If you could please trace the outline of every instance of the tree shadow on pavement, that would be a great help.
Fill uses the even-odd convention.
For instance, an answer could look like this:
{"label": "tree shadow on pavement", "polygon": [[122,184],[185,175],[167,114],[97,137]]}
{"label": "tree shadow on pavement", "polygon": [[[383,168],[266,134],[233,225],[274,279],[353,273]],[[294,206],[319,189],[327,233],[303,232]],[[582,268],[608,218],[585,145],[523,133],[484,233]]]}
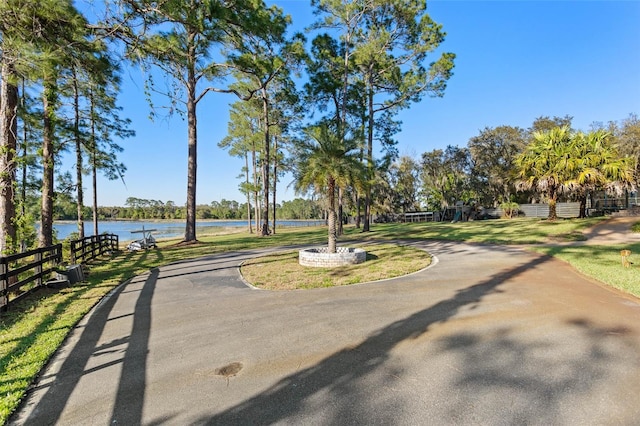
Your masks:
{"label": "tree shadow on pavement", "polygon": [[[444,353],[457,358],[456,366],[462,366],[446,384],[454,393],[463,394],[463,398],[446,400],[443,407],[449,423],[494,423],[497,418],[501,424],[557,423],[568,402],[581,409],[577,396],[604,389],[599,387],[605,376],[620,373],[612,365],[622,359],[622,367],[634,372],[640,367],[636,356],[638,348],[627,340],[625,327],[601,328],[579,317],[563,325],[577,335],[586,337],[584,346],[574,350],[562,335],[539,338],[525,338],[513,329],[496,327],[490,334],[469,328],[443,338],[429,339],[429,363]],[[424,345],[420,338],[433,328],[478,305],[488,296],[502,291],[501,285],[548,261],[551,257],[535,256],[509,270],[499,272],[476,284],[459,290],[451,297],[385,326],[358,344],[336,352],[312,366],[288,375],[269,388],[219,413],[203,417],[191,424],[229,425],[248,424],[301,423],[310,411],[322,411],[322,418],[313,421],[324,424],[386,424],[409,423],[408,418],[401,422],[397,416],[403,412],[402,401],[381,396],[377,379],[381,374],[400,385],[402,373],[393,363],[394,349],[410,340]],[[122,286],[95,311],[61,367],[61,377],[52,382],[25,424],[54,424],[60,420],[68,400],[84,375],[120,362],[122,366],[110,419],[111,424],[151,424],[142,417],[146,394],[152,299],[161,271],[153,269],[149,275],[137,277],[132,287]],[[121,291],[140,291],[135,304],[131,335],[98,346],[99,341]],[[91,369],[87,368],[88,362],[102,354],[119,350],[124,354],[110,363],[104,362]],[[565,344],[565,352],[557,356],[546,356],[558,344]],[[172,417],[162,417],[153,423],[171,422]],[[504,417],[487,418],[493,413],[504,413]],[[478,409],[479,394],[483,399],[484,407]],[[175,417],[181,407],[175,406]],[[126,349],[117,349],[126,343]]]}
{"label": "tree shadow on pavement", "polygon": [[458,424],[633,424],[638,418],[640,411],[632,394],[620,395],[627,384],[637,389],[640,384],[637,375],[632,373],[638,369],[637,345],[624,336],[629,330],[623,326],[610,328],[599,326],[585,319],[573,319],[557,325],[554,332],[531,336],[529,330],[509,328],[497,328],[490,332],[463,331],[446,337],[435,343],[438,349],[432,360],[447,359],[458,367],[448,385],[449,391],[459,397],[449,401],[446,416],[450,422]]}
{"label": "tree shadow on pavement", "polygon": [[[146,366],[150,333],[151,311],[151,303],[159,272],[158,268],[153,268],[148,276],[137,277],[144,280],[133,314],[133,327],[129,337],[98,345],[101,336],[120,294],[127,291],[130,286],[138,284],[135,279],[126,285],[120,286],[98,306],[85,325],[79,339],[60,367],[59,377],[50,377],[53,381],[38,388],[47,387],[46,391],[24,423],[29,424],[55,424],[60,418],[68,400],[83,376],[122,362],[121,376],[118,382],[118,390],[112,417],[126,413],[126,420],[123,424],[141,424],[147,366]],[[114,361],[103,363],[96,367],[86,368],[92,358],[114,352],[121,352],[117,347],[126,343],[127,348],[122,358]]]}
{"label": "tree shadow on pavement", "polygon": [[202,418],[197,424],[225,425],[236,424],[271,424],[284,421],[300,420],[302,411],[317,403],[316,398],[330,392],[333,405],[331,418],[323,418],[322,424],[394,424],[394,408],[371,410],[359,388],[375,370],[383,368],[391,356],[391,351],[402,342],[411,339],[416,339],[428,331],[432,325],[445,322],[458,313],[463,307],[477,304],[486,296],[497,291],[499,286],[506,281],[547,261],[548,257],[540,256],[508,271],[496,274],[477,284],[458,291],[455,296],[389,325],[369,337],[359,345],[341,350],[311,367],[290,375],[262,393],[210,418]]}

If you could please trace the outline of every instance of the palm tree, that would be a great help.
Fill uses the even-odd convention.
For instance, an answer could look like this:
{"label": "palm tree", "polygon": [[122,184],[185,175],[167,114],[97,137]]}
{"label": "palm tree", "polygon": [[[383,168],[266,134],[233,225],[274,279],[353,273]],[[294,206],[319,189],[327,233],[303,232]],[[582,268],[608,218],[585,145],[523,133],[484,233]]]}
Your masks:
{"label": "palm tree", "polygon": [[299,159],[296,170],[296,189],[301,192],[312,187],[318,192],[324,191],[327,196],[329,208],[328,229],[328,253],[336,253],[337,230],[336,225],[336,208],[335,204],[336,192],[337,188],[344,188],[350,185],[359,185],[363,182],[364,171],[356,152],[358,146],[352,141],[347,140],[343,142],[338,133],[331,129],[325,123],[305,129],[305,133],[310,140],[301,143]]}
{"label": "palm tree", "polygon": [[580,200],[580,217],[586,217],[586,199],[589,192],[600,188],[621,193],[623,189],[632,185],[633,179],[633,166],[629,158],[620,156],[613,145],[611,135],[603,130],[599,130],[585,134],[581,132],[573,135],[568,126],[554,128],[545,132],[534,132],[534,140],[517,159],[518,176],[521,180],[518,184],[519,189],[535,188],[545,194],[549,203],[549,220],[557,220],[556,205],[558,193],[569,190],[575,192]]}
{"label": "palm tree", "polygon": [[580,132],[573,137],[573,145],[574,153],[572,157],[575,164],[571,169],[575,168],[576,174],[573,180],[567,182],[568,186],[577,193],[580,201],[580,218],[586,217],[586,201],[589,193],[599,189],[604,189],[621,194],[624,189],[632,186],[634,170],[631,157],[621,157],[613,144],[612,134],[601,129],[587,134]]}
{"label": "palm tree", "polygon": [[520,190],[535,188],[546,196],[549,206],[548,220],[557,220],[556,205],[558,194],[563,191],[576,174],[577,164],[572,159],[572,134],[568,126],[554,128],[545,132],[534,132],[532,142],[528,145],[523,153],[516,158],[517,175],[520,180],[516,187]]}

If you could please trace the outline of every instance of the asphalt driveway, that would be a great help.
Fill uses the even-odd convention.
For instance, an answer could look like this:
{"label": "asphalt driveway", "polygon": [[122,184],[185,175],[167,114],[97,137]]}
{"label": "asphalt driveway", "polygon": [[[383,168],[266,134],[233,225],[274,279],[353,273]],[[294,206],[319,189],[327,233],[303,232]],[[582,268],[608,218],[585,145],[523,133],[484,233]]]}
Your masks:
{"label": "asphalt driveway", "polygon": [[260,291],[247,287],[238,276],[237,264],[259,252],[228,253],[162,267],[121,286],[79,325],[29,394],[25,404],[12,420],[13,424],[110,425],[265,424],[318,425],[434,425],[453,424],[628,425],[640,423],[640,301],[604,287],[578,274],[563,262],[510,247],[424,241],[418,245],[438,258],[429,269],[403,278],[338,288],[283,292]]}

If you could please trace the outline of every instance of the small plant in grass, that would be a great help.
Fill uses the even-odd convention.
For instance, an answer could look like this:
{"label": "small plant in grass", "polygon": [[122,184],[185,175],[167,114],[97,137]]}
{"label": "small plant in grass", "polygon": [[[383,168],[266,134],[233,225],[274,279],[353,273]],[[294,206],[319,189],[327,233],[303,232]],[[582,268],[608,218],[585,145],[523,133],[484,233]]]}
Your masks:
{"label": "small plant in grass", "polygon": [[636,233],[640,233],[640,221],[635,223],[634,223],[631,228],[632,232]]}

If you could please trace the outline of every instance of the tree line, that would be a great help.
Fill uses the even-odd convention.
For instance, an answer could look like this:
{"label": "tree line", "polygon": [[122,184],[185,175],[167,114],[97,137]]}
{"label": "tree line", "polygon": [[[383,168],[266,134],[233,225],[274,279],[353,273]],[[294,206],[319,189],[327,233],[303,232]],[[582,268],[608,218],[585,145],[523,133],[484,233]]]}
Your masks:
{"label": "tree line", "polygon": [[[482,129],[477,136],[472,137],[465,148],[451,146],[426,152],[417,157],[401,156],[393,161],[388,168],[379,171],[375,185],[378,189],[373,200],[373,211],[377,216],[426,210],[438,210],[453,205],[457,200],[493,208],[509,202],[522,203],[541,201],[540,194],[525,189],[526,184],[518,175],[518,158],[523,156],[527,148],[535,146],[535,136],[550,135],[551,131],[566,128],[563,138],[586,134],[571,130],[572,117],[538,117],[527,130],[507,125]],[[623,170],[624,163],[615,163],[628,157],[633,175],[630,180],[637,185],[640,174],[640,120],[635,114],[618,122],[593,123],[589,132],[599,147],[607,152],[598,152],[597,147],[587,147],[587,151],[573,155],[574,159],[611,157],[607,165],[612,171]],[[98,207],[99,220],[120,219],[185,219],[186,208],[169,201],[128,197],[124,206]],[[277,219],[319,219],[327,217],[327,201],[322,196],[316,199],[298,198],[276,204]],[[223,199],[206,205],[198,205],[195,213],[198,219],[255,219],[253,205],[232,200]],[[73,192],[68,193],[60,188],[54,207],[56,220],[74,220],[76,216],[76,202]],[[358,209],[354,197],[346,196],[345,215],[355,218]],[[585,192],[567,191],[564,198],[584,201]],[[594,167],[587,172],[604,184],[608,181]],[[92,213],[90,208],[85,207],[84,218],[90,218]],[[601,185],[601,189],[616,189],[614,185]],[[610,173],[613,178],[610,183],[622,182]],[[553,140],[554,145],[560,146],[561,140]],[[357,165],[351,164],[353,171],[357,171]],[[537,152],[534,158],[541,156]]]}
{"label": "tree line", "polygon": [[[100,219],[184,219],[186,214],[186,207],[177,205],[171,201],[163,202],[159,200],[149,200],[130,197],[125,202],[126,207],[99,207],[98,210]],[[196,209],[196,219],[243,220],[250,220],[255,221],[255,217],[246,213],[252,211],[252,206],[232,200],[223,199],[219,201],[214,201],[207,205],[198,205]],[[313,219],[322,219],[324,212],[320,203],[314,200],[297,198],[292,200],[279,202],[277,206],[277,219],[290,219],[294,220]]]}
{"label": "tree line", "polygon": [[640,183],[640,120],[634,113],[625,119],[603,123],[594,123],[585,132],[572,128],[572,117],[538,117],[528,129],[507,125],[482,129],[479,134],[470,138],[466,146],[449,146],[423,153],[418,159],[402,155],[380,178],[381,197],[378,201],[379,212],[384,213],[418,211],[422,209],[436,211],[459,202],[489,207],[512,203],[549,202],[554,217],[554,205],[559,199],[581,201],[581,217],[585,215],[586,197],[600,191],[620,196],[626,191],[637,190]]}
{"label": "tree line", "polygon": [[[125,202],[125,206],[98,206],[97,215],[99,221],[112,220],[184,220],[186,213],[186,206],[177,205],[172,201],[167,201],[129,197]],[[248,215],[247,212],[253,212],[253,206],[233,200],[222,200],[196,206],[196,213],[197,219],[241,220],[252,220],[252,229],[256,224],[254,215]],[[323,219],[326,217],[326,211],[321,202],[311,199],[296,198],[288,201],[282,201],[277,204],[277,219],[292,220]],[[77,220],[76,200],[70,194],[65,197],[57,197],[54,207],[54,220]],[[82,213],[85,220],[92,218],[93,212],[90,207],[85,206]],[[34,204],[33,208],[38,209]]]}

